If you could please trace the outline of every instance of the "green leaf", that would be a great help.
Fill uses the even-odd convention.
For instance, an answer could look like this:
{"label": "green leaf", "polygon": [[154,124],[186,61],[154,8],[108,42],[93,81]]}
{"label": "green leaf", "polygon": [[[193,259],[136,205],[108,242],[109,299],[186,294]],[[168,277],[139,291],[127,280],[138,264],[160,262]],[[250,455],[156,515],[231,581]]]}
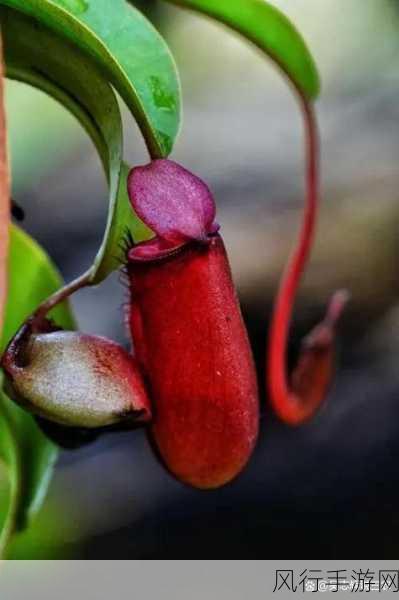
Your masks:
{"label": "green leaf", "polygon": [[0,534],[0,557],[4,550],[13,533],[24,529],[30,523],[42,504],[50,482],[54,465],[58,455],[58,448],[43,435],[33,418],[10,400],[4,392],[0,391],[0,434],[2,438],[0,449],[0,457],[4,460],[7,470],[9,489],[7,501],[1,505],[3,517],[3,522]]}
{"label": "green leaf", "polygon": [[135,117],[144,136],[152,157],[162,157],[170,153],[179,128],[180,112],[180,88],[174,61],[163,39],[143,15],[124,0],[55,0],[1,0],[0,3],[34,18],[36,22],[48,28],[70,42],[93,60],[120,94]]}
{"label": "green leaf", "polygon": [[5,485],[2,477],[1,488],[2,493],[0,508],[1,521],[0,540],[0,558],[4,558],[7,546],[16,527],[19,503],[21,478],[21,458],[15,433],[12,416],[10,413],[6,397],[0,389],[0,457],[7,472],[7,484]]}
{"label": "green leaf", "polygon": [[[10,401],[4,392],[0,394],[0,455],[7,467],[9,483],[8,506],[0,535],[0,554],[4,552],[6,546],[12,534],[28,524],[39,508],[46,492],[58,451],[57,447],[44,436],[32,416]],[[61,277],[44,251],[28,235],[14,225],[11,229],[11,241],[8,261],[9,284],[5,323],[2,341],[2,350],[24,321],[38,304],[62,285]],[[62,326],[67,329],[74,329],[74,321],[68,303],[64,303],[52,311],[52,317]]]}
{"label": "green leaf", "polygon": [[[13,224],[10,233],[10,243],[8,261],[8,294],[5,315],[5,319],[0,351],[3,352],[6,346],[26,319],[37,308],[38,304],[62,286],[63,282],[61,277],[42,248],[26,233]],[[51,314],[58,324],[67,329],[75,329],[75,324],[68,303],[63,303],[55,308]]]}
{"label": "green leaf", "polygon": [[239,33],[252,42],[270,57],[283,70],[300,93],[308,100],[314,99],[318,95],[320,87],[319,79],[316,67],[312,57],[301,35],[283,13],[264,0],[167,0],[170,2],[205,14],[223,23]]}
{"label": "green leaf", "polygon": [[7,549],[7,559],[12,560],[63,560],[76,558],[76,550],[69,544],[66,541],[70,535],[71,529],[75,528],[79,522],[78,506],[66,505],[61,498],[57,498],[51,502],[47,502],[45,509],[40,512],[30,526],[22,531],[18,532],[11,539]]}
{"label": "green leaf", "polygon": [[97,283],[103,279],[113,270],[118,268],[123,257],[120,246],[121,239],[129,228],[134,235],[136,240],[148,238],[148,230],[131,210],[126,193],[126,170],[123,166],[122,159],[123,144],[121,119],[117,101],[110,84],[106,81],[93,63],[69,43],[32,19],[10,9],[2,8],[1,13],[7,70],[7,75],[30,84],[50,94],[72,112],[83,125],[91,137],[101,157],[109,183],[109,205],[107,225],[102,244],[91,270],[91,283]]}
{"label": "green leaf", "polygon": [[9,412],[13,415],[14,423],[14,438],[17,444],[20,457],[20,494],[15,522],[17,530],[22,530],[30,523],[42,505],[51,479],[54,466],[58,456],[58,447],[43,434],[32,416],[16,405],[4,394],[3,402],[7,402],[9,406]]}

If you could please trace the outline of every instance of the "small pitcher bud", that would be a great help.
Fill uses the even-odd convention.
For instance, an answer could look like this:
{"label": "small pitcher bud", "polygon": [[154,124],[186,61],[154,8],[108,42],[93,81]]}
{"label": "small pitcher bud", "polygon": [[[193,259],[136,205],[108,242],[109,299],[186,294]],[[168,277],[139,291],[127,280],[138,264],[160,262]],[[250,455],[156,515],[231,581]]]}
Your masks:
{"label": "small pitcher bud", "polygon": [[134,358],[119,345],[103,337],[83,334],[78,332],[56,331],[48,333],[33,333],[30,325],[25,325],[10,344],[2,359],[2,366],[6,374],[8,386],[14,400],[35,414],[60,424],[74,427],[97,428],[125,421],[148,421],[151,417],[149,402],[140,373]]}

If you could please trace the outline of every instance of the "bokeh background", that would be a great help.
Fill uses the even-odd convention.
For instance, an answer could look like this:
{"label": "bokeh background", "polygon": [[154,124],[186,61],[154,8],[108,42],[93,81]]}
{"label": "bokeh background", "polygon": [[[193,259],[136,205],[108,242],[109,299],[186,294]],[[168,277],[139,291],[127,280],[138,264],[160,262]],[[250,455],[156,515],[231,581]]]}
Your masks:
{"label": "bokeh background", "polygon": [[[321,72],[323,88],[318,104],[322,141],[323,204],[315,249],[297,302],[289,352],[294,361],[301,338],[321,316],[330,293],[338,287],[348,287],[353,297],[341,325],[337,376],[325,407],[312,423],[292,430],[274,418],[262,388],[262,427],[258,447],[246,471],[235,482],[218,491],[202,492],[189,489],[169,476],[155,459],[143,431],[106,435],[82,449],[62,452],[44,507],[29,538],[33,554],[48,557],[59,555],[80,558],[324,558],[395,558],[398,547],[399,521],[399,174],[399,3],[395,0],[273,0],[296,23],[311,48]],[[303,203],[303,144],[300,112],[286,81],[256,50],[220,25],[157,1],[137,2],[168,40],[180,68],[184,97],[184,123],[172,157],[207,180],[217,199],[218,213],[260,373],[264,363],[266,332],[278,281],[296,235]],[[26,211],[24,227],[45,246],[68,281],[89,265],[101,240],[106,214],[106,186],[99,159],[84,131],[64,109],[40,92],[11,81],[7,85],[7,105],[13,173],[13,197]],[[72,299],[81,330],[106,335],[128,346],[121,310],[127,294],[116,274],[96,289],[82,291]],[[148,160],[138,129],[125,110],[125,154],[131,164],[142,164]]]}

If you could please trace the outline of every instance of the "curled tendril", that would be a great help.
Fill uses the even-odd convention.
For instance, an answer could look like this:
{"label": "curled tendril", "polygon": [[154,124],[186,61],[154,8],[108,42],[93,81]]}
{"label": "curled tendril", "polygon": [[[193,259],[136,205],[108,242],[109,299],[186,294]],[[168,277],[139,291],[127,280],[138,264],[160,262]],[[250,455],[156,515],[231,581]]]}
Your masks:
{"label": "curled tendril", "polygon": [[267,382],[271,404],[279,417],[288,424],[297,425],[309,419],[317,411],[327,392],[332,376],[334,364],[334,348],[336,324],[348,299],[348,291],[340,290],[333,295],[323,321],[317,325],[305,339],[297,365],[290,380],[287,375],[286,358],[287,343],[295,296],[312,247],[319,200],[318,153],[319,155],[317,124],[312,105],[302,98],[306,137],[306,200],[302,225],[297,245],[282,278],[276,301],[270,330],[267,372]]}

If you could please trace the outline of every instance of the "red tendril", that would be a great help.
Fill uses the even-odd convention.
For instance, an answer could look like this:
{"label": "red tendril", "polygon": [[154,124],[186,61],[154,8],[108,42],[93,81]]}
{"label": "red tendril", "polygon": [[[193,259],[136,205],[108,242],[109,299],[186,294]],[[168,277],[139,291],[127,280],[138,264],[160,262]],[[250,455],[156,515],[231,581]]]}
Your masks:
{"label": "red tendril", "polygon": [[276,301],[270,330],[267,374],[270,399],[275,412],[287,424],[296,425],[305,421],[313,415],[325,397],[333,373],[335,327],[348,298],[348,293],[343,290],[336,292],[331,299],[325,318],[311,332],[305,339],[299,359],[290,381],[288,380],[286,364],[286,349],[295,296],[312,247],[319,200],[318,152],[318,135],[316,118],[312,106],[302,97],[306,138],[306,201],[303,221],[298,242],[282,279]]}

